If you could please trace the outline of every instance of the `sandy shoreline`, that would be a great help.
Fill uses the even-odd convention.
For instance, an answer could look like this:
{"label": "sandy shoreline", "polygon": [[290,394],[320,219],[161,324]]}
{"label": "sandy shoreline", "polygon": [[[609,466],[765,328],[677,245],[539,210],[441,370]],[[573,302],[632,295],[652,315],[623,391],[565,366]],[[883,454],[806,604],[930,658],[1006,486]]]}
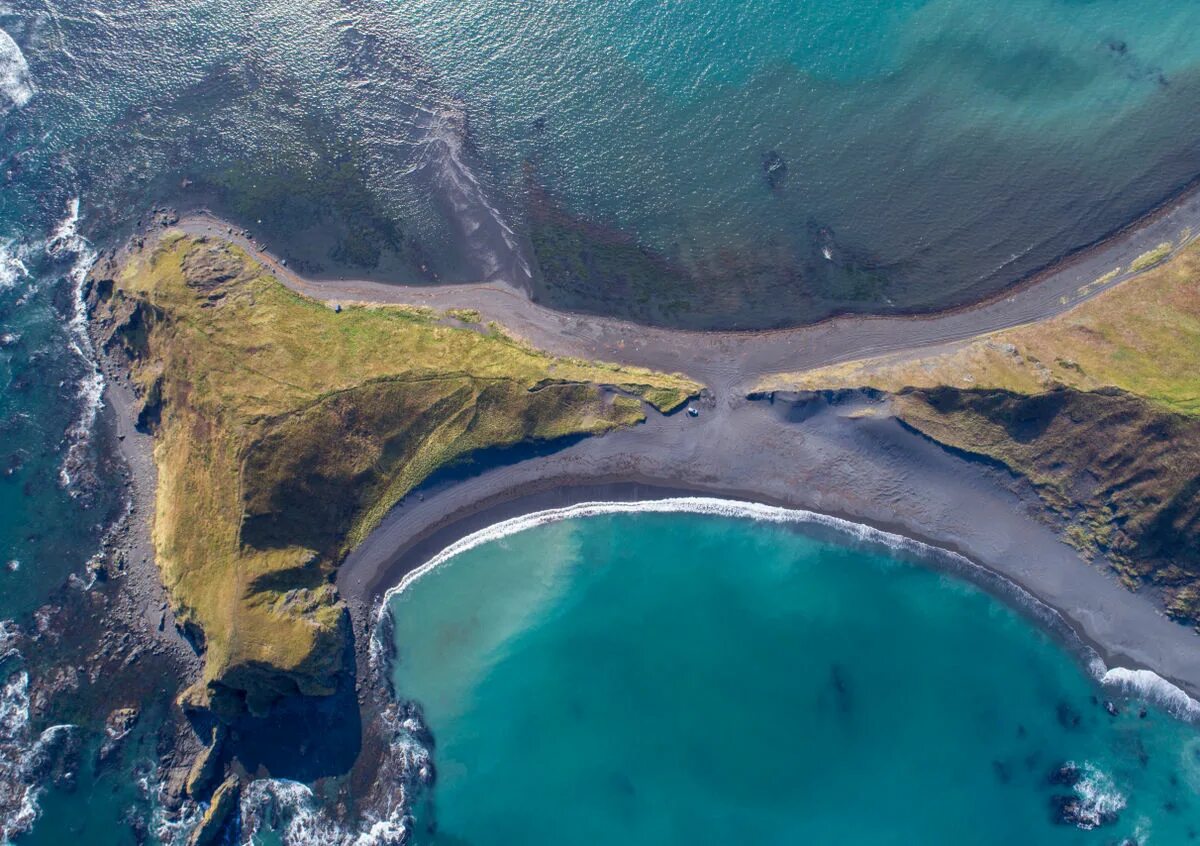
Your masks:
{"label": "sandy shoreline", "polygon": [[383,591],[377,613],[383,613],[382,604],[426,573],[471,547],[543,524],[604,514],[668,513],[702,515],[769,523],[818,539],[877,552],[962,579],[985,590],[1052,635],[1090,669],[1107,668],[1120,658],[1104,651],[1104,645],[1090,640],[1061,614],[1014,581],[958,553],[933,544],[930,539],[919,539],[841,517],[738,498],[715,497],[684,488],[673,489],[647,484],[620,482],[605,484],[581,484],[525,495],[476,510],[413,543],[391,561],[378,590]]}
{"label": "sandy shoreline", "polygon": [[225,239],[244,247],[292,289],[324,301],[394,303],[442,309],[477,309],[485,322],[493,320],[518,337],[552,354],[611,361],[685,374],[707,385],[718,396],[747,392],[760,378],[773,373],[801,371],[882,353],[938,346],[1057,315],[1093,296],[1137,277],[1128,271],[1106,278],[1115,268],[1128,268],[1135,259],[1166,241],[1178,247],[1200,238],[1200,189],[1184,195],[1095,246],[1083,250],[1001,294],[975,304],[927,314],[836,317],[798,328],[755,331],[694,331],[645,326],[613,318],[557,311],[532,302],[522,287],[502,281],[437,286],[396,284],[347,278],[309,279],[291,271],[270,249],[241,235],[241,228],[200,211],[184,217],[177,225],[185,232]]}
{"label": "sandy shoreline", "polygon": [[872,404],[859,400],[832,405],[819,400],[797,403],[745,402],[726,415],[674,416],[652,420],[639,429],[581,441],[552,454],[493,463],[468,480],[433,483],[407,499],[347,560],[338,573],[338,586],[353,608],[360,636],[368,635],[381,596],[407,573],[456,540],[501,520],[586,501],[659,499],[668,496],[712,496],[811,511],[862,524],[959,554],[1003,580],[982,585],[1010,600],[1002,582],[1010,582],[1062,615],[1073,637],[1092,648],[1108,666],[1150,669],[1200,699],[1200,639],[1193,631],[1166,618],[1152,597],[1128,592],[1102,564],[1087,564],[1040,516],[1041,505],[1024,484],[1000,470],[949,453],[883,415],[871,414]]}
{"label": "sandy shoreline", "polygon": [[395,509],[339,569],[337,585],[350,604],[359,650],[366,649],[381,595],[411,569],[456,539],[499,519],[583,500],[662,497],[668,493],[722,497],[812,511],[871,526],[960,554],[1060,612],[1078,641],[1089,645],[1111,666],[1150,669],[1200,699],[1200,640],[1193,631],[1167,619],[1151,597],[1128,592],[1102,564],[1088,564],[1047,525],[1037,496],[1005,472],[951,454],[911,432],[863,399],[832,406],[825,402],[749,401],[746,393],[766,373],[802,370],[889,351],[933,347],[1058,314],[1085,299],[1137,276],[1127,272],[1096,282],[1166,240],[1180,246],[1200,236],[1200,194],[1192,193],[1144,221],[1007,294],[972,307],[917,317],[845,317],[795,329],[756,332],[693,332],[640,326],[606,318],[557,312],[532,303],[522,289],[498,282],[432,288],[350,280],[309,280],[289,271],[279,259],[226,222],[198,213],[178,224],[185,232],[230,240],[248,249],[294,290],[331,302],[394,302],[438,308],[472,308],[534,345],[554,353],[682,372],[709,386],[699,417],[654,415],[641,427],[569,444],[556,451],[525,456],[517,452],[485,457],[477,473],[429,482]]}

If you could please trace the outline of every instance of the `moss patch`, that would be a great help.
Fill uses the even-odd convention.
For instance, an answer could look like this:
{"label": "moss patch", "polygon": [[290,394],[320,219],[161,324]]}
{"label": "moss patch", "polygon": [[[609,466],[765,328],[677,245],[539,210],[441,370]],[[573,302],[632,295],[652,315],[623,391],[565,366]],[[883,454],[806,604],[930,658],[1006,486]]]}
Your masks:
{"label": "moss patch", "polygon": [[643,420],[642,399],[664,411],[683,402],[699,387],[682,377],[548,356],[495,331],[488,333],[442,325],[439,315],[398,307],[348,306],[339,313],[291,291],[236,247],[172,233],[127,260],[111,277],[93,276],[93,315],[110,352],[126,356],[146,404],[141,418],[156,430],[155,456],[159,474],[154,537],[162,575],[180,617],[207,645],[204,686],[189,698],[228,711],[263,712],[279,695],[331,693],[346,642],[346,617],[330,579],[335,567],[401,498],[439,467],[485,448],[583,434],[598,434]]}

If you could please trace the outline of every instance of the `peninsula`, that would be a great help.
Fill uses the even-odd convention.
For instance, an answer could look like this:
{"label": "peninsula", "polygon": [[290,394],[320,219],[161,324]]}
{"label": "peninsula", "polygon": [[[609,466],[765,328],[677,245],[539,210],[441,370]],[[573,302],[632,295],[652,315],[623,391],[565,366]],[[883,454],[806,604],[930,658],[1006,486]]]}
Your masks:
{"label": "peninsula", "polygon": [[[1200,578],[1195,549],[1200,441],[1196,349],[1200,349],[1200,249],[1172,215],[1196,211],[1187,204],[1004,297],[969,309],[911,318],[844,318],[790,331],[697,334],[555,312],[502,283],[428,288],[300,277],[246,233],[212,217],[195,216],[155,228],[96,265],[87,284],[93,334],[110,367],[127,372],[137,401],[129,412],[152,438],[156,476],[134,480],[154,492],[152,548],[178,624],[205,661],[180,700],[186,711],[218,727],[187,779],[189,794],[206,799],[236,751],[222,745],[225,729],[275,714],[279,703],[325,700],[338,691],[380,689],[379,667],[363,658],[387,590],[455,540],[506,518],[581,502],[711,496],[816,512],[902,535],[957,554],[947,566],[1026,607],[1102,666],[1151,670],[1193,696],[1200,695],[1200,658],[1195,625]],[[218,831],[223,821],[211,814],[201,831]]]}

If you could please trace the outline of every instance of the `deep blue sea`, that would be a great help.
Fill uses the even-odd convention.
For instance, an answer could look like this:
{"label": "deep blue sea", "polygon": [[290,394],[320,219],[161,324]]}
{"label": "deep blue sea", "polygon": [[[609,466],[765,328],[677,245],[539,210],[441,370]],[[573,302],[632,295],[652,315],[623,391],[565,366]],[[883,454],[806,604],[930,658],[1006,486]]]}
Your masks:
{"label": "deep blue sea", "polygon": [[[550,304],[684,326],[762,326],[809,321],[835,311],[923,309],[983,296],[1130,222],[1197,179],[1200,163],[1200,4],[1170,0],[1075,0],[832,2],[678,2],[348,1],[0,0],[0,618],[25,626],[58,589],[81,590],[83,569],[121,503],[116,483],[102,462],[95,427],[100,382],[79,324],[78,283],[96,254],[156,205],[211,206],[254,228],[307,273],[362,273],[419,283],[503,277]],[[46,671],[35,654],[0,659],[6,703],[0,723],[0,770],[17,766],[12,751],[44,727],[21,722],[21,678]],[[117,803],[89,798],[90,820],[116,842],[132,842]],[[62,817],[84,800],[46,795],[43,806],[64,809],[42,825],[41,843],[83,836]]]}

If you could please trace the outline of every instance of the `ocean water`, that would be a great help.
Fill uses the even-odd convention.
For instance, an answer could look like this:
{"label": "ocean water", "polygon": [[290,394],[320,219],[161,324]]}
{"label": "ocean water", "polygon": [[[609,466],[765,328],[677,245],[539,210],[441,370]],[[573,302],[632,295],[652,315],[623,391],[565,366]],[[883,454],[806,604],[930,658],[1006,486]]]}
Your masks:
{"label": "ocean water", "polygon": [[[1200,827],[1200,730],[1156,706],[1101,686],[1079,659],[1013,608],[959,579],[826,529],[699,514],[623,513],[543,524],[470,548],[415,580],[391,599],[396,655],[392,678],[399,696],[416,702],[428,732],[436,779],[415,809],[415,842],[426,844],[792,842],[931,844],[1185,844]],[[1071,822],[1056,821],[1063,804],[1077,811]]]}
{"label": "ocean water", "polygon": [[[1025,0],[999,5],[970,0],[876,2],[556,2],[401,0],[161,0],[12,0],[0,3],[0,620],[24,625],[60,591],[86,589],[85,567],[122,503],[96,427],[100,381],[79,324],[78,283],[94,258],[156,205],[210,206],[265,234],[301,271],[334,275],[360,273],[422,283],[502,278],[525,284],[547,304],[686,326],[761,326],[808,321],[832,311],[924,308],[980,296],[1120,227],[1193,181],[1200,171],[1199,5],[1171,0]],[[82,776],[74,792],[43,791],[35,843],[133,838],[123,814],[142,792],[131,770]],[[23,687],[51,671],[37,653],[0,660],[0,767],[18,766],[50,727],[24,718]],[[89,751],[98,741],[96,721],[73,730]],[[89,808],[86,831],[70,809]]]}
{"label": "ocean water", "polygon": [[1200,175],[1199,6],[1174,0],[1022,0],[1001,5],[973,0],[688,2],[448,2],[444,0],[156,3],[146,8],[117,1],[29,0],[0,7],[1,234],[10,239],[58,217],[67,198],[81,195],[92,233],[118,231],[153,202],[209,203],[241,218],[311,272],[367,272],[416,282],[501,277],[529,285],[548,303],[688,326],[762,326],[813,320],[833,310],[914,309],[978,298],[1128,223]]}

